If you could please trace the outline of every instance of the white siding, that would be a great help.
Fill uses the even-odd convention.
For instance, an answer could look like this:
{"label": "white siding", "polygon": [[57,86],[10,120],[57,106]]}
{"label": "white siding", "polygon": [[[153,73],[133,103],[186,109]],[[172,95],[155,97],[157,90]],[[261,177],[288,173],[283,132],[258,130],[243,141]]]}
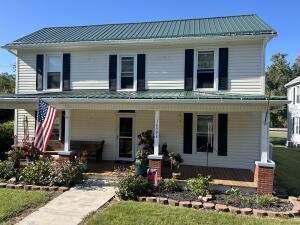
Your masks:
{"label": "white siding", "polygon": [[185,57],[184,53],[184,49],[164,49],[166,50],[146,51],[146,89],[184,89],[184,61]]}
{"label": "white siding", "polygon": [[[209,47],[210,48],[229,47],[229,92],[262,94],[264,90],[264,78],[262,74],[263,61],[262,56],[262,42],[224,44],[219,44],[207,46],[195,45],[175,47],[167,46],[159,48],[159,46],[154,46],[153,49],[140,47],[136,49],[123,50],[113,49],[111,51],[107,49],[103,50],[64,50],[71,53],[71,84],[73,89],[108,89],[109,54],[137,54],[141,53],[146,54],[146,89],[184,89],[184,69],[185,49],[189,48],[202,49]],[[19,61],[19,93],[35,92],[35,75],[36,77],[35,66],[36,54],[41,52],[18,52]],[[47,51],[42,53],[47,54]]]}
{"label": "white siding", "polygon": [[[236,168],[253,169],[254,161],[259,160],[260,148],[260,120],[257,120],[261,113],[229,113],[228,140],[228,156],[217,156],[217,150],[209,154],[209,166]],[[71,135],[71,140],[92,140],[94,141],[105,140],[104,155],[104,159],[109,160],[115,160],[117,157],[117,112],[107,112],[82,110],[72,112],[71,127],[72,130]],[[206,165],[206,153],[196,153],[194,149],[193,154],[183,154],[183,113],[175,112],[161,112],[160,131],[160,145],[166,142],[168,145],[168,151],[172,151],[181,153],[184,160],[184,164],[191,165]],[[154,112],[137,112],[135,115],[135,136],[148,129],[153,129],[154,123]],[[137,140],[135,140],[136,145],[135,150],[140,149],[137,144]]]}
{"label": "white siding", "polygon": [[96,52],[71,52],[71,83],[73,89],[109,89],[109,80],[108,76],[109,64],[109,58],[108,54],[103,54]]}
{"label": "white siding", "polygon": [[[297,120],[296,118],[300,118],[300,104],[298,103],[297,102],[297,87],[300,85],[294,85],[296,86],[292,86],[287,89],[287,96],[289,101],[291,101],[292,102],[287,105],[287,124],[288,122],[287,144],[292,147],[299,146],[300,144],[300,134],[297,134],[296,131],[295,127],[296,127]],[[294,127],[293,126],[293,118],[295,118],[295,122]],[[295,99],[294,98],[294,90],[295,92]],[[294,100],[295,101],[295,105],[294,102]]]}
{"label": "white siding", "polygon": [[36,66],[36,55],[34,54],[27,53],[25,54],[21,54],[18,58],[18,85],[18,93],[28,93],[35,92],[36,88],[36,74],[35,70]]}
{"label": "white siding", "polygon": [[263,94],[261,93],[264,89],[264,81],[261,77],[262,61],[262,45],[244,45],[242,46],[231,46],[229,49],[229,63],[228,67],[229,85],[230,91],[235,92],[244,93]]}
{"label": "white siding", "polygon": [[17,112],[15,123],[17,124],[17,131],[15,135],[17,135],[19,141],[22,141],[24,138],[24,120],[26,120],[27,118],[28,123],[28,127],[29,141],[31,141],[34,136],[35,128],[35,111],[27,111],[22,109],[18,109]]}

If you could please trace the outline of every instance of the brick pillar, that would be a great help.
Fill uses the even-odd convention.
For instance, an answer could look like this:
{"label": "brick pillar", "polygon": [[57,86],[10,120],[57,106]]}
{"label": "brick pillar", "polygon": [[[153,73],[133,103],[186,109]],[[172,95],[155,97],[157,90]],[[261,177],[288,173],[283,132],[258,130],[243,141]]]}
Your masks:
{"label": "brick pillar", "polygon": [[273,185],[274,171],[274,167],[270,166],[265,166],[257,164],[256,163],[254,177],[254,181],[257,186],[257,193],[260,194],[272,194],[273,190]]}
{"label": "brick pillar", "polygon": [[149,167],[152,169],[156,169],[157,171],[158,177],[160,180],[162,173],[162,169],[163,163],[162,159],[149,159]]}

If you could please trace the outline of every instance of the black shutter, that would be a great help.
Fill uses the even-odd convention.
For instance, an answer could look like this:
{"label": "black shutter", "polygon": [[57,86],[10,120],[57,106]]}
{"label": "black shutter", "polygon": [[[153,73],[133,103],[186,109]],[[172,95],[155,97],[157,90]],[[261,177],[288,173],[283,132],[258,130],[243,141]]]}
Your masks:
{"label": "black shutter", "polygon": [[62,111],[61,114],[61,142],[64,143],[65,135],[65,111]]}
{"label": "black shutter", "polygon": [[228,90],[228,48],[219,48],[219,90]]}
{"label": "black shutter", "polygon": [[228,115],[226,114],[219,114],[218,117],[218,155],[223,156],[227,156],[227,151],[228,127]]}
{"label": "black shutter", "polygon": [[37,117],[37,111],[35,111],[35,123],[34,127],[36,127]]}
{"label": "black shutter", "polygon": [[144,91],[145,89],[145,71],[146,55],[144,54],[138,54],[137,57],[137,90],[140,91]]}
{"label": "black shutter", "polygon": [[44,55],[37,55],[36,58],[36,90],[40,91],[43,90],[43,81],[44,65]]}
{"label": "black shutter", "polygon": [[186,49],[185,52],[185,80],[184,89],[187,91],[189,91],[193,90],[193,83],[194,59],[194,50],[192,49]]}
{"label": "black shutter", "polygon": [[110,55],[109,58],[109,90],[114,91],[116,91],[117,87],[117,55]]}
{"label": "black shutter", "polygon": [[67,91],[71,90],[70,73],[70,62],[71,58],[70,54],[63,54],[63,91]]}
{"label": "black shutter", "polygon": [[186,154],[192,154],[192,150],[193,132],[193,114],[191,113],[184,113],[184,140],[183,153]]}

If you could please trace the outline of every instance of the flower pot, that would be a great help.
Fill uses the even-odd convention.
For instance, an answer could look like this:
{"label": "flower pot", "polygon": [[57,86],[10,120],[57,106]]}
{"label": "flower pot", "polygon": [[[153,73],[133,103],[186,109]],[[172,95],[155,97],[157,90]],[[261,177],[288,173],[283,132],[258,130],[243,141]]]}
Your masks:
{"label": "flower pot", "polygon": [[179,179],[181,177],[181,173],[179,172],[172,172],[172,178],[177,179]]}
{"label": "flower pot", "polygon": [[136,169],[136,174],[139,175],[144,176],[144,178],[147,174],[147,167],[145,166],[138,166]]}

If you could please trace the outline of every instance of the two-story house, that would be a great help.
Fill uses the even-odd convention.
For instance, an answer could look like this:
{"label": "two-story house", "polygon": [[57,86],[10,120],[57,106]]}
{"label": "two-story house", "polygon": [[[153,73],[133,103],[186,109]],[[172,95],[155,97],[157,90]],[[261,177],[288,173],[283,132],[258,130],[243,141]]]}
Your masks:
{"label": "two-story house", "polygon": [[247,171],[258,192],[272,193],[274,162],[269,158],[268,113],[268,105],[282,105],[288,102],[285,97],[270,97],[269,102],[265,92],[265,49],[267,44],[277,33],[256,15],[242,15],[225,17],[102,25],[44,28],[5,45],[4,48],[16,55],[16,94],[0,96],[0,108],[16,108],[15,125],[15,133],[21,141],[25,134],[33,138],[35,130],[35,113],[38,99],[41,98],[58,109],[57,117],[52,141],[62,142],[61,151],[67,154],[71,151],[69,141],[105,141],[103,160],[126,160],[133,161],[138,148],[137,135],[149,129],[154,131],[154,154],[150,156],[150,167],[158,169],[160,175],[162,168],[161,144],[167,143],[169,150],[182,154],[184,165],[195,168],[207,165],[220,171],[228,169],[232,171]]}
{"label": "two-story house", "polygon": [[290,103],[287,106],[287,118],[288,126],[287,141],[286,145],[289,147],[299,147],[300,145],[300,77],[296,77],[296,78],[287,83],[285,86],[287,89],[287,96]]}

